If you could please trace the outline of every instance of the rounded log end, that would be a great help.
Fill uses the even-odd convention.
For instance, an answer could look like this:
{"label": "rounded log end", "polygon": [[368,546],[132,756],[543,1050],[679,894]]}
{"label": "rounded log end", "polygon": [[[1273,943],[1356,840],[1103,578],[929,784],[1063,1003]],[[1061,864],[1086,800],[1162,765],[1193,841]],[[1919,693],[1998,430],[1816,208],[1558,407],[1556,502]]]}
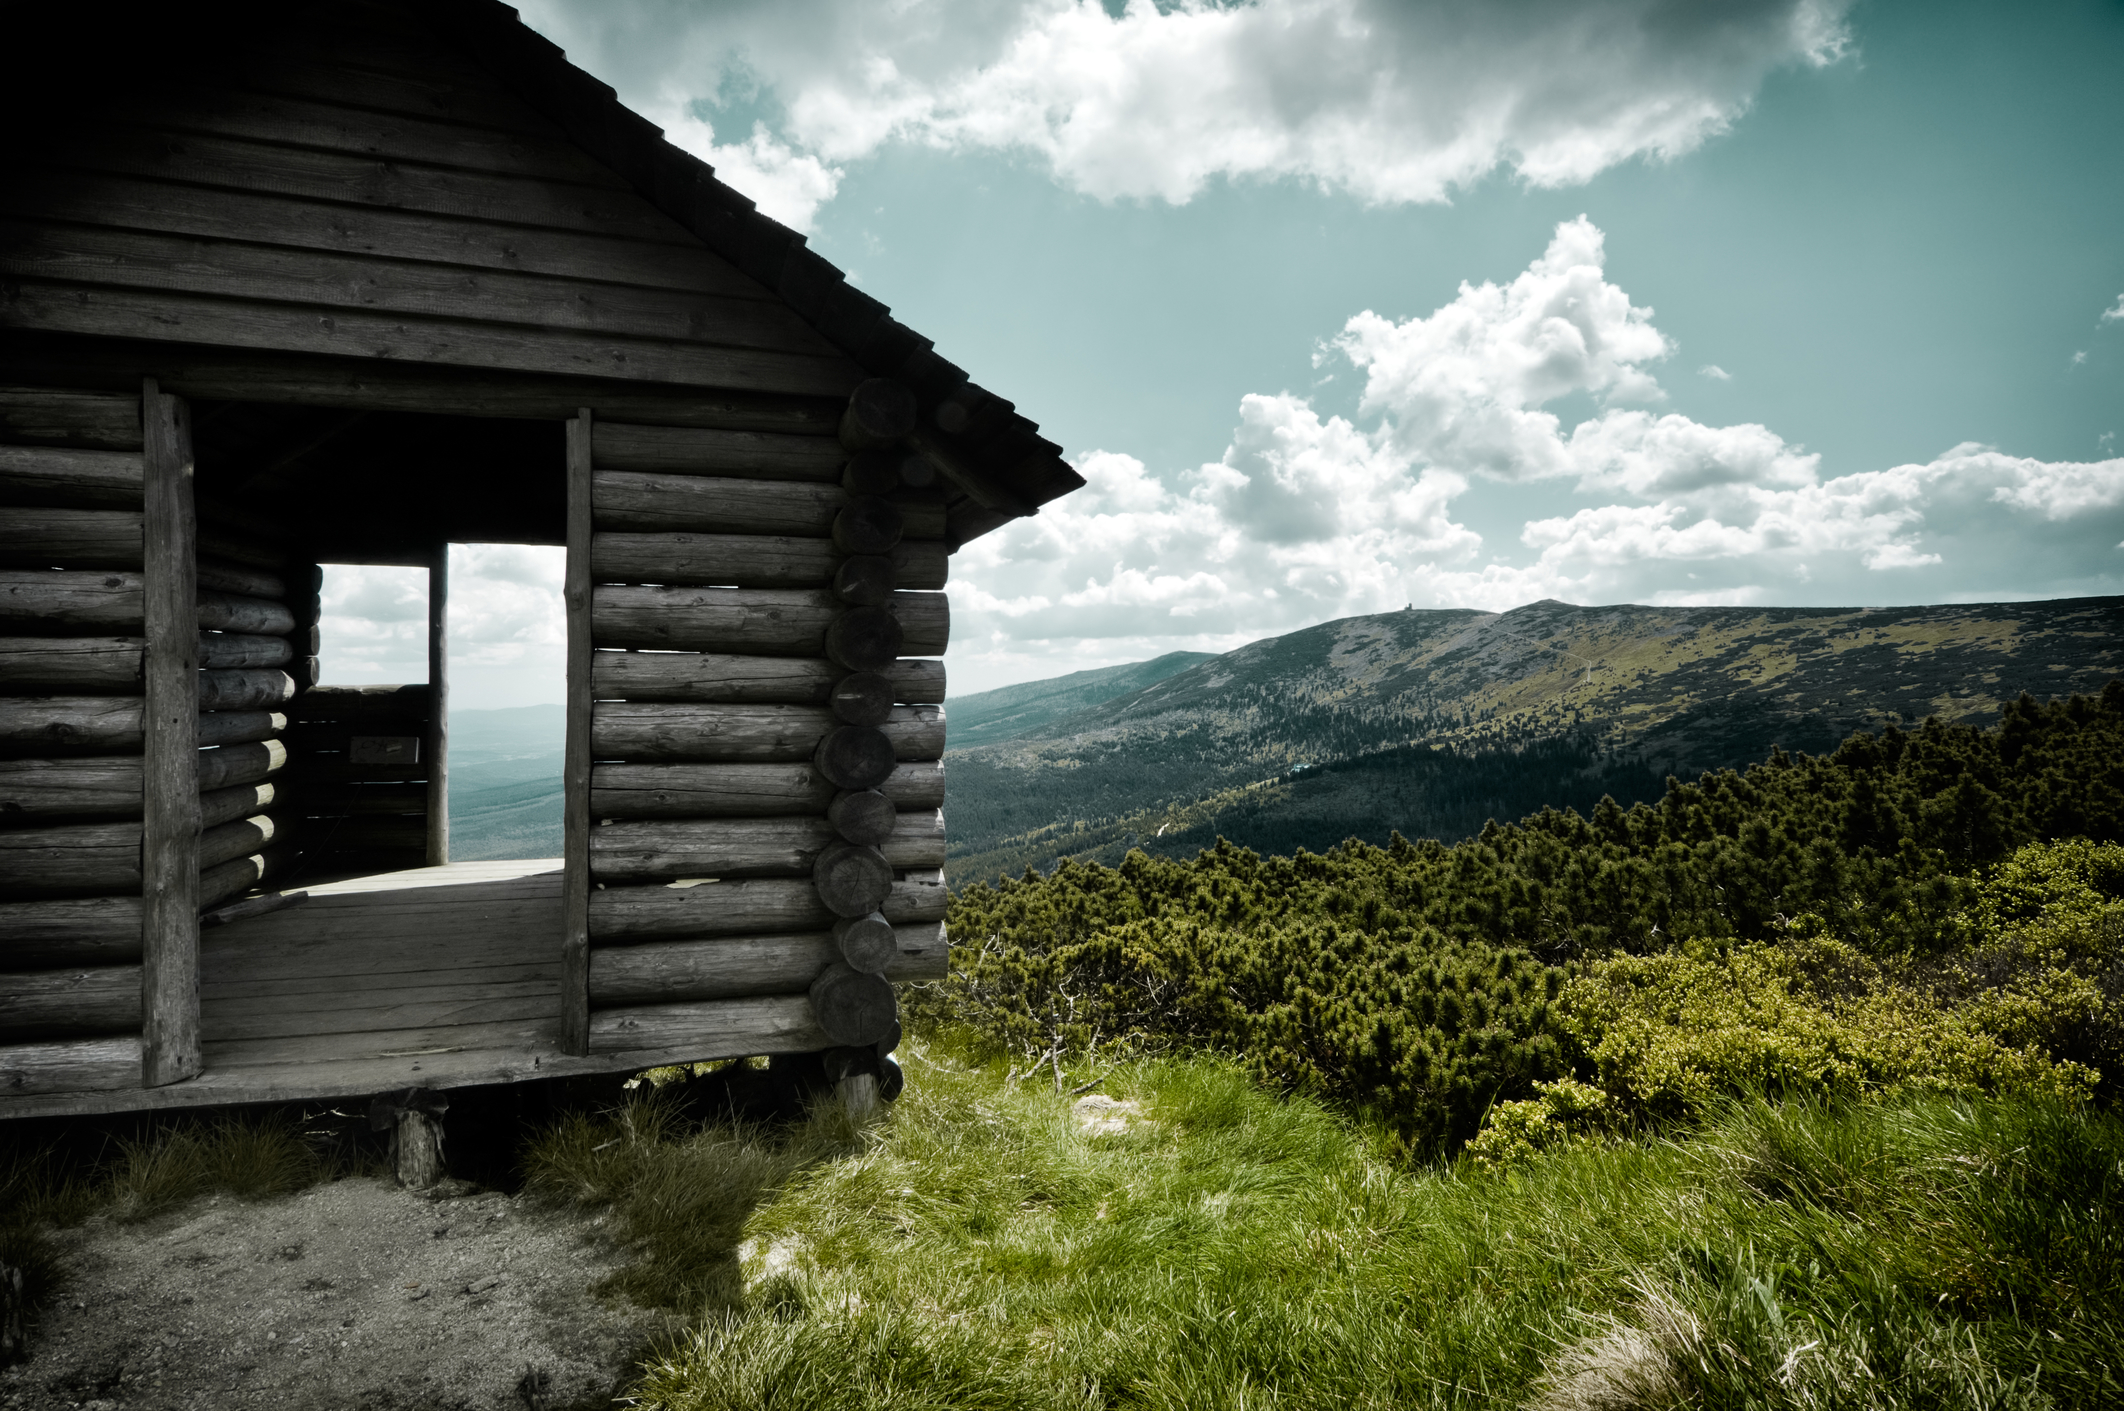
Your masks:
{"label": "rounded log end", "polygon": [[885,449],[857,452],[844,467],[842,482],[844,488],[853,495],[881,496],[890,494],[901,486],[900,456]]}
{"label": "rounded log end", "polygon": [[853,791],[874,790],[884,783],[895,767],[892,740],[876,727],[839,726],[823,737],[815,751],[813,763],[818,772],[838,789]]}
{"label": "rounded log end", "polygon": [[889,378],[872,378],[859,383],[851,394],[841,425],[842,441],[860,447],[884,446],[900,440],[915,430],[918,418],[918,402],[913,389],[903,382]]}
{"label": "rounded log end", "polygon": [[885,1035],[878,1040],[874,1050],[881,1059],[897,1048],[903,1036],[901,1025],[897,1019]]}
{"label": "rounded log end", "polygon": [[834,593],[842,602],[859,607],[879,607],[889,602],[897,583],[896,568],[891,558],[880,555],[847,558],[836,569],[832,585]]}
{"label": "rounded log end", "polygon": [[904,644],[905,635],[897,617],[886,607],[852,607],[841,613],[829,624],[825,638],[826,656],[837,664],[852,672],[872,672],[896,660]]}
{"label": "rounded log end", "polygon": [[892,836],[897,820],[897,808],[883,793],[876,790],[844,791],[829,804],[828,816],[841,838],[850,843],[869,846],[881,846]]}
{"label": "rounded log end", "polygon": [[886,676],[873,672],[858,672],[842,678],[832,686],[829,702],[836,717],[848,725],[873,727],[882,726],[890,717],[896,693],[893,682]]}
{"label": "rounded log end", "polygon": [[821,901],[835,916],[854,918],[879,910],[890,894],[893,881],[893,870],[879,849],[839,843],[820,854],[813,868],[814,888]]}
{"label": "rounded log end", "polygon": [[898,945],[891,926],[881,912],[874,911],[863,916],[841,919],[833,928],[843,961],[858,972],[882,975],[898,956]]}
{"label": "rounded log end", "polygon": [[904,532],[904,522],[899,508],[891,501],[875,496],[854,496],[836,513],[831,530],[833,542],[842,553],[852,555],[879,555],[889,553],[900,541]]}
{"label": "rounded log end", "polygon": [[877,1079],[879,1099],[888,1103],[895,1101],[905,1090],[905,1078],[903,1070],[895,1060],[887,1057],[879,1059]]}
{"label": "rounded log end", "polygon": [[891,985],[878,976],[865,974],[839,963],[825,970],[810,987],[810,998],[818,1027],[839,1047],[871,1047],[897,1022],[896,1000]]}

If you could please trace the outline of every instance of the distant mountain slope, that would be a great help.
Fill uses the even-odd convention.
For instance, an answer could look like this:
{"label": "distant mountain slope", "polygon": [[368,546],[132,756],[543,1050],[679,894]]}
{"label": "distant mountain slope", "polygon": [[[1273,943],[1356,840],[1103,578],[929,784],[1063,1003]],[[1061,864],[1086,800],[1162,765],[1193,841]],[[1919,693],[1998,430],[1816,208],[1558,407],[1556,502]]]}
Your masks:
{"label": "distant mountain slope", "polygon": [[2094,692],[2124,669],[2124,597],[2047,602],[1861,609],[1578,607],[1547,600],[1498,615],[1467,610],[1415,611],[1351,618],[1248,645],[1091,708],[1052,719],[1009,741],[969,745],[954,716],[950,807],[953,884],[1070,856],[1117,858],[1131,844],[1186,853],[1222,832],[1278,850],[1327,846],[1349,834],[1459,837],[1549,803],[1587,808],[1606,791],[1623,800],[1656,795],[1665,777],[1754,762],[1772,749],[1823,751],[1855,730],[1935,716],[1986,719],[2023,690],[2041,697]]}
{"label": "distant mountain slope", "polygon": [[562,849],[562,786],[565,710],[558,704],[483,710],[453,709],[450,714],[450,788],[451,858],[458,861],[559,856]]}
{"label": "distant mountain slope", "polygon": [[948,703],[949,735],[955,746],[997,743],[1038,730],[1067,715],[1146,688],[1198,663],[1214,659],[1207,653],[1175,652],[1147,661],[1079,672],[1059,677],[953,698]]}

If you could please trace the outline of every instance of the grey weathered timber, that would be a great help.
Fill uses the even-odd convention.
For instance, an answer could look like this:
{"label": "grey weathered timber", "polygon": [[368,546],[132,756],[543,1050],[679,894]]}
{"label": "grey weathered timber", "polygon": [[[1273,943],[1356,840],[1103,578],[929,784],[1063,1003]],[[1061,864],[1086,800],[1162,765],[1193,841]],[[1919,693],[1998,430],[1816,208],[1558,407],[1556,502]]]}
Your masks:
{"label": "grey weathered timber", "polygon": [[135,821],[55,825],[0,830],[0,893],[22,897],[137,893],[141,884],[141,824]]}
{"label": "grey weathered timber", "polygon": [[[829,539],[757,534],[658,533],[612,531],[595,534],[592,551],[593,571],[599,582],[650,583],[676,586],[709,585],[761,588],[817,588],[831,583],[840,554]],[[910,589],[942,589],[948,580],[948,552],[940,540],[906,540],[889,554],[898,587]]]}
{"label": "grey weathered timber", "polygon": [[440,866],[449,862],[448,769],[448,655],[447,641],[449,544],[435,544],[428,570],[428,619],[427,646],[430,705],[423,747],[423,762],[428,770],[425,852],[428,866]]}
{"label": "grey weathered timber", "polygon": [[699,475],[608,470],[597,469],[592,484],[593,515],[597,529],[672,532],[744,533],[822,537],[830,533],[831,521],[848,497],[837,484],[769,481]]}
{"label": "grey weathered timber", "polygon": [[[690,653],[598,651],[593,658],[594,693],[598,698],[658,702],[826,704],[845,672],[826,660]],[[878,673],[891,682],[896,700],[911,704],[942,703],[946,693],[946,668],[942,661],[905,658]]]}
{"label": "grey weathered timber", "polygon": [[[839,551],[851,555],[882,555],[896,547],[907,534],[907,517],[896,503],[883,497],[867,495],[851,495],[845,505],[835,514],[830,535]],[[927,506],[909,505],[909,510],[918,510]]]}
{"label": "grey weathered timber", "polygon": [[143,1041],[131,1035],[0,1046],[0,1098],[138,1088],[143,1061]]}
{"label": "grey weathered timber", "polygon": [[599,646],[777,656],[828,656],[835,622],[847,614],[860,613],[888,617],[899,625],[899,650],[862,669],[878,669],[896,655],[941,656],[949,642],[949,597],[935,592],[895,592],[885,608],[849,609],[828,590],[659,586],[636,584],[601,584],[593,590],[593,631]]}
{"label": "grey weathered timber", "polygon": [[195,752],[193,787],[201,791],[261,781],[285,767],[289,757],[286,745],[277,738],[253,742],[227,745]]}
{"label": "grey weathered timber", "polygon": [[141,1024],[141,970],[136,964],[11,973],[0,986],[0,1045],[76,1035],[138,1032]]}
{"label": "grey weathered timber", "polygon": [[202,588],[259,598],[285,600],[290,596],[285,576],[248,565],[213,558],[202,554],[198,564],[198,584]]}
{"label": "grey weathered timber", "polygon": [[823,904],[839,918],[859,917],[879,910],[890,896],[895,873],[879,849],[837,842],[821,851],[812,869],[813,884]]}
{"label": "grey weathered timber", "polygon": [[203,793],[201,799],[202,850],[204,855],[204,835],[218,825],[231,823],[263,813],[273,808],[278,801],[278,787],[271,783],[257,783],[219,789]]}
{"label": "grey weathered timber", "polygon": [[588,1043],[592,1052],[644,1051],[670,1053],[673,1061],[701,1060],[719,1054],[766,1054],[816,1051],[832,1043],[813,1018],[810,1001],[802,994],[712,1001],[689,1004],[662,1004],[599,1010],[590,1016]]}
{"label": "grey weathered timber", "polygon": [[197,865],[203,871],[234,859],[262,852],[275,841],[280,830],[271,815],[255,815],[201,830],[197,844]]}
{"label": "grey weathered timber", "polygon": [[[830,806],[838,789],[807,762],[759,764],[657,764],[601,763],[593,767],[591,813],[600,818],[760,817],[820,813]],[[944,798],[944,765],[940,760],[898,763],[879,789],[898,809],[940,808]]]}
{"label": "grey weathered timber", "polygon": [[866,973],[887,975],[902,955],[894,929],[880,911],[861,916],[844,918],[835,924],[832,933],[841,961],[856,970]]}
{"label": "grey weathered timber", "polygon": [[846,453],[835,440],[825,437],[627,424],[601,420],[593,430],[594,463],[602,470],[646,471],[798,481],[837,482]]}
{"label": "grey weathered timber", "polygon": [[[882,846],[892,837],[898,817],[895,805],[878,789],[839,792],[828,807],[828,818],[841,839],[863,845]],[[940,851],[935,860],[926,865],[942,866],[943,856]]]}
{"label": "grey weathered timber", "polygon": [[726,704],[708,705],[600,700],[595,703],[592,725],[592,748],[597,758],[654,761],[796,762],[808,760],[820,736],[837,724],[829,710],[814,706]]}
{"label": "grey weathered timber", "polygon": [[205,870],[198,875],[198,907],[203,910],[214,907],[255,887],[283,866],[283,859],[278,853],[268,852],[234,859]]}
{"label": "grey weathered timber", "polygon": [[800,817],[614,822],[591,830],[590,854],[593,878],[600,883],[625,884],[693,877],[799,876],[809,874],[820,853],[838,841],[832,827],[823,817]]}
{"label": "grey weathered timber", "polygon": [[141,890],[143,901],[141,1082],[150,1088],[189,1078],[199,1072],[198,987],[199,836],[198,711],[198,628],[205,615],[196,580],[196,526],[193,497],[194,469],[189,406],[148,379],[143,388],[145,556],[144,631],[146,642]]}
{"label": "grey weathered timber", "polygon": [[292,614],[283,602],[209,590],[197,591],[196,622],[198,627],[227,632],[283,636],[293,631],[295,626]]}
{"label": "grey weathered timber", "polygon": [[[590,932],[597,944],[624,944],[655,939],[829,930],[839,917],[825,906],[808,880],[754,879],[689,886],[611,887],[591,893]],[[948,899],[940,871],[910,873],[895,880],[886,901],[878,908],[895,925],[943,921]]]}
{"label": "grey weathered timber", "polygon": [[[894,613],[886,607],[851,607],[843,610],[830,623],[824,637],[824,652],[828,659],[856,673],[873,673],[902,655],[907,646],[906,635]],[[940,653],[943,648],[924,643],[932,651]]]}
{"label": "grey weathered timber", "polygon": [[[80,449],[138,451],[142,445],[138,399],[128,394],[80,390],[9,386],[0,388],[0,434],[13,442]],[[27,183],[11,183],[10,192],[21,191]]]}
{"label": "grey weathered timber", "polygon": [[895,702],[895,691],[892,681],[881,671],[851,672],[835,683],[829,699],[829,706],[844,725],[879,726],[889,721]]}
{"label": "grey weathered timber", "polygon": [[32,755],[139,752],[143,739],[143,701],[139,696],[22,696],[0,698],[0,753],[18,756]]}
{"label": "grey weathered timber", "polygon": [[810,986],[809,996],[816,1023],[834,1045],[863,1046],[878,1043],[897,1021],[896,997],[889,982],[879,975],[866,974],[839,962],[828,967]]}
{"label": "grey weathered timber", "polygon": [[[608,1006],[692,1001],[758,995],[803,993],[818,975],[842,957],[830,930],[805,932],[597,947],[591,953],[590,992],[593,1005]],[[948,952],[942,922],[891,928],[896,954],[882,973],[888,981],[901,982],[941,979],[948,973]]]}
{"label": "grey weathered timber", "polygon": [[[691,302],[679,299],[677,310],[663,303],[672,293],[716,295],[768,302],[767,292],[706,249],[561,230],[502,226],[353,204],[324,204],[267,192],[204,188],[94,172],[51,172],[32,190],[15,189],[0,196],[0,209],[33,218],[104,222],[215,239],[256,240],[263,236],[275,245],[358,255],[373,253],[461,268],[483,283],[493,273],[552,277],[580,287],[582,271],[591,268],[622,287],[606,295],[605,318],[557,309],[551,317],[580,319],[579,327],[672,336],[676,331],[637,319],[668,319]],[[822,412],[808,428],[831,433],[840,409],[837,399],[829,417]],[[418,279],[398,287],[419,292]]]}
{"label": "grey weathered timber", "polygon": [[889,555],[851,557],[843,560],[834,572],[831,585],[834,594],[841,602],[858,607],[875,607],[887,602],[899,583],[896,569]]}
{"label": "grey weathered timber", "polygon": [[567,539],[564,578],[564,608],[567,629],[566,686],[567,719],[564,753],[564,869],[560,998],[560,1046],[564,1053],[580,1056],[590,1052],[588,981],[589,952],[591,763],[593,746],[591,657],[593,649],[591,547],[594,502],[593,413],[585,406],[567,426]]}
{"label": "grey weathered timber", "polygon": [[0,760],[0,818],[11,822],[29,819],[83,818],[139,818],[142,809],[141,761],[138,757],[93,757],[69,759]]}
{"label": "grey weathered timber", "polygon": [[15,633],[49,634],[55,636],[107,633],[141,634],[142,628],[142,576],[139,572],[56,569],[0,569],[0,628]]}
{"label": "grey weathered timber", "polygon": [[98,568],[138,569],[142,563],[141,514],[134,510],[115,510],[32,507],[7,509],[0,517],[0,563],[26,567]]}
{"label": "grey weathered timber", "polygon": [[143,692],[144,640],[138,637],[0,637],[0,687],[12,693],[42,691],[71,694],[139,695]]}
{"label": "grey weathered timber", "polygon": [[139,960],[141,899],[137,896],[101,897],[0,902],[0,971],[26,970],[75,965],[113,964]]}
{"label": "grey weathered timber", "polygon": [[[842,726],[830,710],[822,707],[769,705],[669,703],[606,700],[596,702],[592,728],[594,754],[597,758],[643,761],[753,762],[758,763],[810,761],[821,738]],[[931,760],[941,758],[946,733],[942,706],[896,706],[882,730],[891,743],[894,759]]]}
{"label": "grey weathered timber", "polygon": [[422,363],[696,385],[775,393],[832,396],[857,374],[847,360],[764,349],[725,348],[701,343],[626,338],[346,309],[323,321],[303,305],[241,302],[214,296],[106,286],[88,290],[25,277],[16,283],[8,312],[12,328],[120,339],[178,338],[190,343],[340,356],[375,356],[378,349]]}
{"label": "grey weathered timber", "polygon": [[393,1131],[392,1152],[395,1176],[401,1186],[414,1190],[425,1190],[441,1182],[447,1174],[444,1152],[444,1129],[441,1117],[413,1110],[398,1113]]}
{"label": "grey weathered timber", "polygon": [[868,726],[838,725],[823,736],[814,750],[811,763],[818,772],[842,790],[867,790],[877,788],[889,777],[895,765],[893,741],[881,728]]}
{"label": "grey weathered timber", "polygon": [[893,447],[914,430],[917,423],[918,405],[914,391],[904,383],[891,378],[870,378],[853,388],[838,429],[838,439],[850,452]]}
{"label": "grey weathered timber", "polygon": [[0,444],[0,502],[18,506],[100,507],[138,511],[142,498],[141,455],[131,452]]}
{"label": "grey weathered timber", "polygon": [[602,333],[671,342],[697,337],[688,327],[713,329],[715,344],[833,358],[838,352],[777,301],[682,293],[653,293],[581,280],[497,272],[469,279],[463,272],[371,257],[138,231],[53,229],[41,223],[0,217],[0,271],[101,284],[154,288],[500,323],[536,324],[573,333]]}
{"label": "grey weathered timber", "polygon": [[[724,478],[709,476],[599,469],[593,486],[595,519],[598,529],[668,532],[747,533],[831,538],[835,522],[851,498],[839,485]],[[946,526],[942,504],[910,502],[896,506],[906,539],[943,539]]]}
{"label": "grey weathered timber", "polygon": [[288,730],[289,718],[285,713],[259,710],[223,711],[202,713],[199,719],[198,743],[201,748],[266,741]]}
{"label": "grey weathered timber", "polygon": [[[821,855],[842,842],[830,820],[814,816],[792,817],[617,821],[591,830],[590,855],[593,876],[601,883],[626,884],[694,877],[796,876],[811,873]],[[888,869],[941,867],[945,858],[942,813],[932,809],[897,814],[893,831],[878,849]]]}
{"label": "grey weathered timber", "polygon": [[[67,375],[96,381],[129,374],[146,360],[164,369],[166,390],[197,398],[361,411],[442,411],[469,416],[567,420],[590,397],[640,419],[714,429],[829,432],[840,412],[840,399],[703,387],[681,389],[630,386],[578,376],[529,376],[482,370],[381,363],[371,359],[113,341],[90,344],[71,343],[61,357],[47,348],[0,343],[0,377]],[[335,220],[348,206],[323,209]]]}
{"label": "grey weathered timber", "polygon": [[296,697],[296,682],[283,670],[215,670],[199,672],[197,682],[197,709],[204,711],[246,711],[289,704]]}
{"label": "grey weathered timber", "polygon": [[235,633],[201,633],[199,646],[201,670],[278,668],[288,665],[295,655],[292,645],[285,636],[266,636]]}

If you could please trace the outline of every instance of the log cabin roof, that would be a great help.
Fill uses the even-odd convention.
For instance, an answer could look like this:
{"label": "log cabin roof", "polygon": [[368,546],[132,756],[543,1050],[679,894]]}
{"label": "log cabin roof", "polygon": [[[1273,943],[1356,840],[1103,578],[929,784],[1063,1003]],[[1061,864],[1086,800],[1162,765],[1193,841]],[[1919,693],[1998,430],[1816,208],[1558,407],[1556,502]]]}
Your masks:
{"label": "log cabin roof", "polygon": [[[524,24],[514,9],[495,0],[433,0],[417,8],[385,3],[363,9],[383,23],[418,25],[448,42],[640,198],[781,302],[837,354],[865,374],[897,379],[914,390],[920,408],[915,442],[949,481],[948,539],[959,545],[1084,484],[1053,444],[1007,400],[979,386],[880,303],[850,285],[841,271],[807,247],[804,236],[760,213],[749,199],[719,179],[709,165],[667,141],[658,127],[621,104],[615,90],[572,64],[560,48]],[[283,24],[287,11],[225,4],[183,8],[202,31]],[[36,6],[0,3],[0,22],[19,37]],[[273,380],[274,360],[261,358],[246,373],[262,384]],[[119,4],[103,17],[118,32],[135,7]],[[715,386],[709,369],[695,376],[662,380]],[[57,83],[66,66],[61,62],[45,78]],[[706,350],[699,361],[708,369],[714,354]],[[66,105],[78,110],[82,100],[70,94]]]}

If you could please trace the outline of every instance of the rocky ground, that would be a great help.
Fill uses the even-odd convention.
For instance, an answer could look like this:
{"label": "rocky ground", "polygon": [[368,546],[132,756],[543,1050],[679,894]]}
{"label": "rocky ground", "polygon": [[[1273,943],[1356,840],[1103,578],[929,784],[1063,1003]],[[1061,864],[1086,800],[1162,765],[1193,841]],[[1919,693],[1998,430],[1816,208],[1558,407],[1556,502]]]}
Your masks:
{"label": "rocky ground", "polygon": [[0,1407],[8,1411],[161,1411],[165,1408],[303,1408],[307,1411],[565,1411],[607,1405],[654,1342],[676,1330],[665,1316],[596,1296],[590,1290],[621,1257],[592,1222],[451,1182],[443,1195],[409,1193],[385,1177],[351,1177],[260,1203],[211,1196],[136,1225],[99,1216],[62,1235],[68,1278],[62,1294],[36,1321],[28,1361],[0,1371]]}

